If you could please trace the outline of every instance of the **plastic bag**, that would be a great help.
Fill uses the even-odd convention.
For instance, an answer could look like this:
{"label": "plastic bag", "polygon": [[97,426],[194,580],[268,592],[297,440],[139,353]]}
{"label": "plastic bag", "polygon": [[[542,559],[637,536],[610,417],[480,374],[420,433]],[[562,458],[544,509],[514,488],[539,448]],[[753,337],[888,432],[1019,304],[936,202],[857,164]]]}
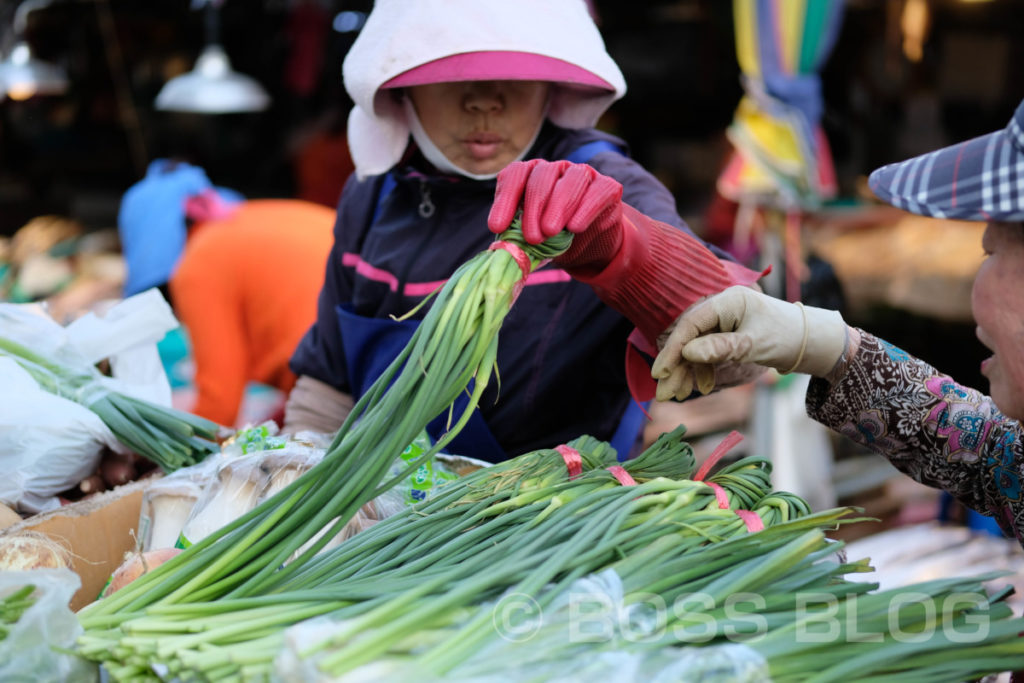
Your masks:
{"label": "plastic bag", "polygon": [[109,358],[114,386],[120,392],[167,407],[171,405],[171,388],[156,346],[167,333],[180,325],[159,290],[151,289],[121,301],[102,314],[88,313],[75,320],[65,328],[69,343],[91,364]]}
{"label": "plastic bag", "polygon": [[124,300],[111,307],[101,316],[90,312],[65,327],[40,312],[40,307],[33,305],[0,304],[0,335],[28,347],[41,356],[87,374],[94,373],[94,365],[101,360],[109,359],[112,377],[96,376],[97,385],[166,406],[170,406],[170,385],[157,354],[156,343],[170,330],[179,325],[159,290],[153,289]]}
{"label": "plastic bag", "polygon": [[261,469],[261,454],[227,459],[220,463],[213,477],[207,484],[193,507],[176,543],[176,547],[186,548],[201,540],[216,530],[244,514],[256,506],[260,493],[268,481],[267,473]]}
{"label": "plastic bag", "polygon": [[64,682],[68,681],[85,682],[98,680],[98,669],[96,665],[70,652],[82,630],[77,618],[67,605],[81,584],[78,574],[66,569],[38,569],[29,571],[14,571],[0,572],[0,602],[29,585],[35,586],[32,596],[35,600],[20,616],[14,624],[1,624],[8,629],[6,636],[0,635],[0,680],[12,683]]}
{"label": "plastic bag", "polygon": [[234,436],[222,445],[222,452],[228,457],[251,454],[260,451],[264,451],[282,449],[288,444],[289,440],[286,436],[281,436],[275,422],[269,421],[256,426],[248,427],[238,430]]}
{"label": "plastic bag", "polygon": [[[22,512],[35,513],[60,507],[56,494],[76,485],[96,468],[104,447],[125,454],[129,452],[94,413],[74,400],[81,396],[62,396],[39,385],[39,381],[11,358],[0,355],[0,467],[6,476],[0,480],[0,501]],[[113,306],[103,318],[89,313],[65,328],[32,305],[0,304],[0,335],[31,349],[35,353],[96,377],[87,390],[100,392],[114,390],[170,406],[170,387],[161,365],[149,362],[156,353],[155,344],[176,321],[159,291],[151,290]],[[109,357],[114,377],[103,377],[94,371],[94,363]]]}
{"label": "plastic bag", "polygon": [[83,406],[42,389],[26,371],[11,359],[0,356],[0,469],[5,474],[0,479],[0,502],[23,513],[33,514],[60,507],[57,494],[75,485],[96,469],[104,447],[124,452],[114,436],[98,416]]}
{"label": "plastic bag", "polygon": [[[326,615],[296,624],[285,631],[282,646],[273,664],[276,679],[289,683],[313,681],[344,683],[415,680],[427,683],[501,683],[510,680],[533,680],[557,683],[588,683],[596,680],[669,682],[693,680],[708,683],[770,683],[768,663],[759,652],[738,642],[701,647],[663,647],[653,650],[643,638],[657,633],[661,622],[653,607],[642,603],[626,604],[622,581],[614,570],[609,569],[576,580],[541,611],[536,611],[517,593],[507,593],[494,602],[481,605],[479,611],[494,611],[492,623],[506,629],[442,678],[427,675],[406,652],[390,658],[385,656],[336,678],[326,674],[317,667],[320,659],[331,654],[331,648],[316,647],[341,635],[350,636],[351,622]],[[448,626],[453,632],[477,614],[471,610],[460,622]],[[587,623],[601,626],[588,634]],[[555,647],[545,648],[543,643],[555,643]],[[506,614],[497,612],[512,606]]]}
{"label": "plastic bag", "polygon": [[[657,683],[691,680],[707,683],[770,683],[768,664],[758,652],[740,643],[719,644],[702,647],[666,647],[652,650],[644,643],[658,635],[663,626],[663,617],[655,606],[645,601],[627,602],[622,581],[615,569],[606,570],[577,579],[538,615],[529,614],[523,623],[517,624],[522,634],[543,633],[545,637],[571,643],[579,651],[575,654],[556,648],[547,652],[530,637],[500,638],[481,650],[453,672],[455,679],[499,681],[511,670],[516,676],[562,683],[582,683],[593,680],[630,680]],[[494,605],[504,605],[500,598]]]}
{"label": "plastic bag", "polygon": [[580,667],[579,663],[561,662],[554,666],[562,672],[546,669],[546,680],[556,683],[584,683],[596,680],[643,681],[650,683],[675,683],[679,681],[699,681],[703,683],[771,683],[767,662],[758,652],[743,644],[732,643],[705,647],[664,648],[657,650],[631,652],[627,651],[597,652]]}

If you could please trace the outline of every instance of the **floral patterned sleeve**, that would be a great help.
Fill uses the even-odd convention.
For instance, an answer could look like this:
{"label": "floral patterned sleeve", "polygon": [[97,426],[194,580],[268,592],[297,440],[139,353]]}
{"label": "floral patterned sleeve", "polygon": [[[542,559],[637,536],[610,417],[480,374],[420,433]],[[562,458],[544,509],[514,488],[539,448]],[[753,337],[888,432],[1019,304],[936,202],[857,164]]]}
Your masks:
{"label": "floral patterned sleeve", "polygon": [[860,340],[828,379],[812,379],[806,398],[808,414],[819,422],[888,458],[897,468],[921,483],[948,491],[967,506],[995,518],[1002,528],[1021,540],[1024,535],[1024,502],[1021,495],[1021,479],[1024,468],[1023,431],[1020,422],[1004,417],[987,395],[958,384],[926,363],[874,336],[856,329],[850,336]]}

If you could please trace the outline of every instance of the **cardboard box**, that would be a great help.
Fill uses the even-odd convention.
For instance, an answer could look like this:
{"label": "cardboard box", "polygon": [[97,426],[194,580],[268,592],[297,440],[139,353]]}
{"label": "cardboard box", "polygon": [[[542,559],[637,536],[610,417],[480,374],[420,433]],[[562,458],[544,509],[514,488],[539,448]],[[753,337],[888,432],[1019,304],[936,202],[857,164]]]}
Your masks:
{"label": "cardboard box", "polygon": [[73,597],[70,606],[74,612],[96,600],[110,575],[122,562],[126,553],[136,549],[135,534],[139,519],[143,492],[153,479],[146,478],[67,506],[33,516],[0,531],[0,541],[6,536],[25,531],[42,532],[71,551],[72,569],[81,577],[82,585]]}

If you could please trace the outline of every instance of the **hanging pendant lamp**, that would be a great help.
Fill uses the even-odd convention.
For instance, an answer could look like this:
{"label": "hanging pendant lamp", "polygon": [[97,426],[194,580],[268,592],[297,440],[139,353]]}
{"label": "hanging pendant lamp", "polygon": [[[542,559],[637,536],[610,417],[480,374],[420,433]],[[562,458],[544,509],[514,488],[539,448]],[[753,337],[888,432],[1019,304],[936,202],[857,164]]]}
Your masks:
{"label": "hanging pendant lamp", "polygon": [[155,106],[158,110],[212,114],[250,112],[262,111],[270,105],[270,98],[262,86],[254,79],[233,70],[229,59],[219,41],[219,17],[217,8],[212,0],[208,0],[206,8],[206,45],[197,60],[193,70],[169,80],[157,95]]}
{"label": "hanging pendant lamp", "polygon": [[30,46],[24,39],[28,13],[50,5],[50,0],[28,0],[18,6],[12,23],[13,47],[0,64],[0,100],[5,95],[13,100],[23,100],[36,95],[56,95],[64,93],[68,87],[68,77],[61,67],[41,60],[33,56]]}

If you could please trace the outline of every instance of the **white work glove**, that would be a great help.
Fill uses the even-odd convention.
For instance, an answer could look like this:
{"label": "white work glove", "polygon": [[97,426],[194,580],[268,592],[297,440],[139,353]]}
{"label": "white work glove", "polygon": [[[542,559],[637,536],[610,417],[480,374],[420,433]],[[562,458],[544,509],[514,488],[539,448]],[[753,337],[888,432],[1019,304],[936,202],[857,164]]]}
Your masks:
{"label": "white work glove", "polygon": [[695,381],[707,383],[708,367],[730,362],[752,363],[773,368],[783,373],[798,372],[824,378],[835,366],[845,349],[847,326],[838,312],[790,303],[741,286],[734,286],[693,306],[679,318],[652,367],[652,376],[658,381],[657,400],[683,399],[691,394]]}
{"label": "white work glove", "polygon": [[[755,381],[769,369],[766,367],[752,363],[736,362],[724,362],[716,364],[689,364],[689,382],[687,386],[696,389],[705,395],[716,389],[730,388]],[[690,309],[686,309],[657,339],[656,346],[659,351],[665,347],[679,320],[686,316]],[[755,291],[762,291],[756,284],[752,286]],[[692,305],[691,308],[697,306],[699,302]],[[706,296],[699,301],[706,301]]]}
{"label": "white work glove", "polygon": [[299,376],[286,401],[284,423],[281,432],[287,434],[295,434],[301,431],[309,431],[326,434],[332,434],[338,430],[354,406],[354,400],[352,396],[336,389],[330,385],[308,376]]}

